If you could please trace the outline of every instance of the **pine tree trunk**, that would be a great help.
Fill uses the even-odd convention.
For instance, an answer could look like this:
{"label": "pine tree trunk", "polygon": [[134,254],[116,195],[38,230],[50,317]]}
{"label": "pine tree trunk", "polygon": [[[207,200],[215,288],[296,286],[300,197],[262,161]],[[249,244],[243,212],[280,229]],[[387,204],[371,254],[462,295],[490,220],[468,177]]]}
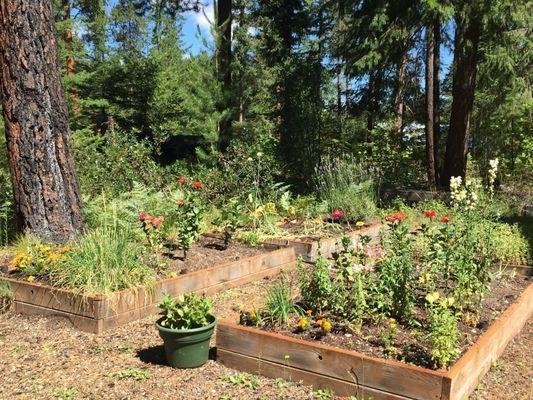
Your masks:
{"label": "pine tree trunk", "polygon": [[337,89],[337,114],[341,116],[342,108],[342,65],[340,59],[337,59],[337,83],[336,81]]}
{"label": "pine tree trunk", "polygon": [[452,102],[449,132],[446,144],[446,150],[441,180],[442,186],[448,186],[451,176],[460,176],[464,179],[466,174],[467,150],[467,142],[470,129],[474,98],[479,38],[480,38],[481,14],[478,10],[473,9],[464,17],[459,17],[456,24],[452,94],[453,98]]}
{"label": "pine tree trunk", "polygon": [[[217,27],[219,36],[218,41],[217,55],[218,79],[222,86],[222,100],[219,106],[219,111],[227,113],[230,106],[231,90],[231,70],[230,66],[232,57],[231,44],[232,37],[231,33],[232,15],[232,0],[220,0],[216,3],[217,9]],[[219,133],[218,148],[220,152],[225,152],[229,144],[230,140],[231,119],[229,115],[225,115],[219,123]]]}
{"label": "pine tree trunk", "polygon": [[406,48],[402,56],[399,68],[398,67],[397,84],[397,89],[395,99],[395,113],[396,117],[395,122],[395,130],[397,138],[397,144],[398,148],[401,148],[402,139],[403,135],[403,125],[405,102],[404,103],[405,82],[406,74],[408,63],[408,49]]}
{"label": "pine tree trunk", "polygon": [[63,241],[73,237],[84,230],[80,190],[70,145],[70,132],[68,122],[68,112],[60,81],[60,65],[51,2],[44,0],[0,0],[0,56],[2,105],[14,195],[15,211],[19,230],[32,232],[40,237],[56,241]]}
{"label": "pine tree trunk", "polygon": [[440,55],[441,33],[441,27],[440,22],[437,17],[434,23],[433,31],[434,39],[434,45],[433,90],[433,106],[434,128],[434,153],[435,175],[436,184],[440,182],[440,163],[439,146],[441,134],[440,129],[440,81],[439,77],[440,65]]}
{"label": "pine tree trunk", "polygon": [[435,190],[436,184],[434,150],[434,130],[435,126],[434,111],[434,70],[435,64],[434,59],[435,55],[434,48],[434,43],[433,26],[429,24],[426,28],[426,49],[425,72],[425,97],[426,119],[425,129],[426,139],[426,164],[428,185],[431,190]]}

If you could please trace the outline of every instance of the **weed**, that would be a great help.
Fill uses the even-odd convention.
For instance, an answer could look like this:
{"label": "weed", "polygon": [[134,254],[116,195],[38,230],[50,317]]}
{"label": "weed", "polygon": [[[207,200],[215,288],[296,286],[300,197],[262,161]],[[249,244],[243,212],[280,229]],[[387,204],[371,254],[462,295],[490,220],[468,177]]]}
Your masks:
{"label": "weed", "polygon": [[66,399],[71,398],[77,394],[79,389],[75,388],[66,389],[58,388],[57,388],[53,390],[52,394],[55,398],[62,399]]}
{"label": "weed", "polygon": [[151,377],[151,373],[149,369],[145,369],[132,368],[127,370],[122,370],[114,374],[116,376],[121,379],[131,378],[137,381],[147,380]]}
{"label": "weed", "polygon": [[223,377],[222,379],[236,386],[247,388],[253,390],[257,389],[259,387],[259,383],[258,378],[248,373],[241,373],[236,375],[228,375]]}
{"label": "weed", "polygon": [[313,393],[313,396],[318,399],[333,399],[334,395],[334,392],[330,390],[326,389],[319,389]]}

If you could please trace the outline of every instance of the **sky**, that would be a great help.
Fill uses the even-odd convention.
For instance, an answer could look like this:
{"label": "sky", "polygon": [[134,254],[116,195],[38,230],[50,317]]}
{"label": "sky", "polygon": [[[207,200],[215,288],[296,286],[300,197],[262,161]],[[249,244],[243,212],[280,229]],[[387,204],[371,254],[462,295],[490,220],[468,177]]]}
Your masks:
{"label": "sky", "polygon": [[184,13],[183,40],[187,46],[190,46],[190,51],[193,55],[206,48],[198,36],[198,27],[203,37],[209,41],[211,41],[210,28],[210,23],[214,22],[214,14],[213,3],[208,1],[204,1],[204,8],[199,13],[191,12]]}

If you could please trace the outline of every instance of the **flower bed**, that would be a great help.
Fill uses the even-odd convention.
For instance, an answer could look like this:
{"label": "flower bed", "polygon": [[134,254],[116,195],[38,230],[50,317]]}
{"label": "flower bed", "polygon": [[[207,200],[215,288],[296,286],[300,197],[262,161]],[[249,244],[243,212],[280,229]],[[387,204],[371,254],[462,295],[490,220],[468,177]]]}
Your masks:
{"label": "flower bed", "polygon": [[130,288],[107,294],[84,295],[75,290],[59,289],[39,282],[16,279],[0,275],[0,281],[9,283],[11,288],[14,311],[26,314],[41,315],[57,315],[66,317],[78,328],[87,332],[98,333],[157,312],[157,305],[162,299],[165,292],[173,296],[188,292],[214,293],[219,290],[235,286],[276,274],[283,270],[293,268],[297,259],[293,248],[278,248],[271,246],[265,246],[269,251],[258,255],[247,257],[172,277],[156,280],[153,285]]}
{"label": "flower bed", "polygon": [[[336,237],[299,237],[284,239],[286,238],[269,238],[263,241],[266,243],[282,246],[287,246],[295,248],[296,253],[302,257],[305,262],[315,262],[319,253],[325,257],[329,257],[334,253],[339,251],[342,247],[342,237],[338,236]],[[355,246],[359,242],[362,235],[370,236],[371,241],[377,241],[379,237],[379,233],[382,226],[382,223],[375,223],[370,225],[355,229],[344,234],[351,239],[351,246]]]}
{"label": "flower bed", "polygon": [[426,399],[458,400],[466,397],[473,391],[481,379],[505,348],[508,342],[518,333],[526,322],[533,314],[533,284],[530,284],[519,297],[462,356],[449,370],[433,370],[415,366],[394,360],[371,357],[359,353],[262,330],[257,328],[242,326],[228,320],[220,321],[217,330],[217,360],[228,367],[273,378],[281,378],[313,385],[315,389],[326,389],[334,391],[338,396],[356,396],[360,399],[371,398],[375,400]]}

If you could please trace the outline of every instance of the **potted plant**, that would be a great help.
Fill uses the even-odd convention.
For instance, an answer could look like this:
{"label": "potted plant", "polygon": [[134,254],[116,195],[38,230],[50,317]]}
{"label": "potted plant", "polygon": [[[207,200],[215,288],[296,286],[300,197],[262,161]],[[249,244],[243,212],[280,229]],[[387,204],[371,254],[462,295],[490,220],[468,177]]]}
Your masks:
{"label": "potted plant", "polygon": [[172,368],[194,368],[203,365],[208,359],[210,339],[213,333],[216,322],[216,318],[212,314],[212,304],[210,300],[192,293],[181,295],[175,300],[167,293],[159,306],[162,310],[160,319],[155,324],[163,341],[167,361]]}

